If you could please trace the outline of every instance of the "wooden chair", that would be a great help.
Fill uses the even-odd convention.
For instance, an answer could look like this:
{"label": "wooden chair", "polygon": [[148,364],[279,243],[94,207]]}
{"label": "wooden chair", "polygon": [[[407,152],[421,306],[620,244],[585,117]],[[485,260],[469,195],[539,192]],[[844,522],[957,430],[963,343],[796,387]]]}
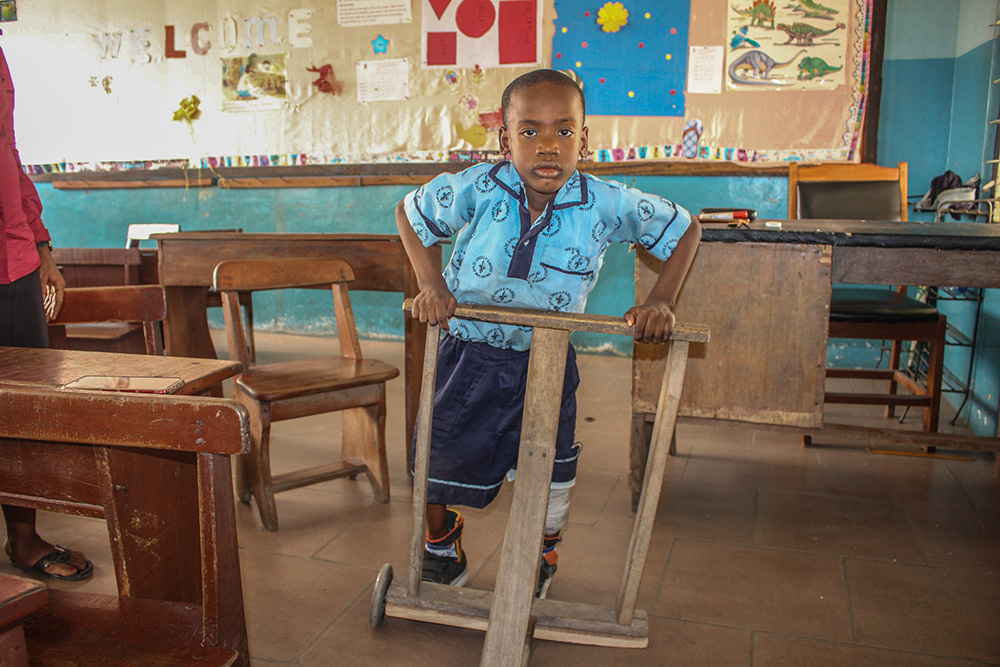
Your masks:
{"label": "wooden chair", "polygon": [[[63,305],[55,320],[49,323],[50,346],[59,349],[93,349],[76,339],[67,336],[67,327],[76,325],[99,326],[106,323],[136,323],[141,325],[146,354],[163,354],[162,333],[159,324],[166,316],[166,303],[164,289],[158,285],[136,285],[132,286],[76,288],[65,289]],[[136,352],[130,346],[126,349],[117,349],[112,341],[106,341],[99,351],[126,352]]]}
{"label": "wooden chair", "polygon": [[[397,368],[383,362],[362,357],[346,283],[355,279],[349,263],[338,258],[306,258],[302,259],[256,259],[223,261],[214,269],[214,289],[222,294],[230,358],[242,362],[244,371],[234,382],[234,396],[248,407],[251,417],[251,453],[240,460],[237,473],[237,495],[245,504],[255,497],[263,525],[269,530],[278,530],[274,493],[335,478],[366,473],[376,497],[381,503],[389,501],[389,479],[385,446],[386,382],[400,374]],[[332,285],[340,352],[340,356],[307,359],[257,365],[250,360],[245,332],[239,316],[238,292]],[[272,477],[270,468],[269,435],[272,421],[343,410],[341,461]]]}
{"label": "wooden chair", "polygon": [[[57,248],[51,252],[69,288],[117,286],[158,283],[156,272],[156,253],[135,248]],[[133,323],[111,322],[99,324],[68,324],[65,330],[67,343],[64,347],[97,351],[108,351],[132,353],[143,353],[144,347],[142,327]]]}
{"label": "wooden chair", "polygon": [[[149,239],[151,234],[181,232],[181,224],[151,223],[140,223],[138,224],[129,224],[127,232],[127,248],[139,248],[140,241]],[[255,360],[256,356],[253,319],[253,311],[252,294],[248,292],[242,292],[239,297],[240,304],[243,308],[246,325],[247,337],[251,359]],[[207,307],[222,307],[221,298],[218,293],[210,292],[207,296]],[[229,229],[207,230],[211,232],[224,232],[243,233],[241,228]]]}
{"label": "wooden chair", "polygon": [[248,450],[247,411],[233,400],[208,398],[44,389],[0,386],[0,470],[0,502],[100,518],[106,520],[119,595],[102,595],[75,589],[51,590],[51,601],[22,620],[31,665],[249,665],[249,660],[233,500],[230,457]]}
{"label": "wooden chair", "polygon": [[[827,369],[827,377],[889,380],[886,394],[872,394],[829,392],[825,394],[825,403],[882,404],[887,405],[887,416],[892,416],[896,405],[924,407],[923,431],[936,432],[938,428],[946,326],[946,318],[935,307],[906,296],[906,286],[898,286],[895,290],[834,286],[831,300],[829,338],[892,340],[888,370]],[[868,164],[834,164],[801,166],[792,162],[789,167],[789,219],[862,219],[907,221],[907,162],[900,162],[897,167],[884,167]],[[900,362],[904,340],[927,344],[926,369],[919,354],[901,368]],[[898,394],[900,384],[909,391],[910,395]]]}

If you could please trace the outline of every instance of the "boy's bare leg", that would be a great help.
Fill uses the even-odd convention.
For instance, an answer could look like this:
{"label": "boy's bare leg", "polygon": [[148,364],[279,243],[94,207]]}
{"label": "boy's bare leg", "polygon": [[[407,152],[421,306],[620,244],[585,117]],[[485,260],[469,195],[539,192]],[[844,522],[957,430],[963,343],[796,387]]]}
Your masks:
{"label": "boy's bare leg", "polygon": [[436,540],[443,538],[448,533],[447,520],[447,506],[443,504],[429,503],[426,506],[427,531],[429,539]]}

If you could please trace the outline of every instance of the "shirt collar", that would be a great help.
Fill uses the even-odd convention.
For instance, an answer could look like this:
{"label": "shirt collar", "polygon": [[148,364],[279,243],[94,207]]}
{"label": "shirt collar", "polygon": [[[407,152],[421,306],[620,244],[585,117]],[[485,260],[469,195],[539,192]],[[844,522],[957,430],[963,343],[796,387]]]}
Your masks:
{"label": "shirt collar", "polygon": [[[554,201],[553,210],[558,210],[587,204],[590,198],[587,181],[576,169],[569,179],[556,194]],[[489,177],[505,191],[524,205],[524,186],[522,180],[510,161],[502,161],[490,169]]]}

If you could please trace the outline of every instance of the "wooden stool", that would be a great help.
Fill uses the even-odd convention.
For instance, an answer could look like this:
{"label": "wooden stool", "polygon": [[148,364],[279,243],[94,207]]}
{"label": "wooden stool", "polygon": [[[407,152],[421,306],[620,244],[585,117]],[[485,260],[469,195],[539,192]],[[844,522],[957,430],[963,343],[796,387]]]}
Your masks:
{"label": "wooden stool", "polygon": [[[689,342],[707,342],[710,333],[705,326],[677,324],[669,341],[670,349],[658,406],[646,474],[616,608],[534,598],[560,409],[561,390],[570,331],[634,335],[621,318],[507,308],[459,305],[455,313],[456,318],[534,327],[529,363],[517,477],[510,515],[519,519],[508,523],[494,592],[421,582],[425,534],[425,510],[439,335],[427,335],[414,471],[413,528],[408,582],[392,582],[392,565],[383,565],[373,591],[371,622],[377,628],[385,615],[487,631],[480,665],[496,666],[526,664],[532,638],[606,646],[642,648],[648,644],[647,613],[635,609],[685,374]],[[407,299],[404,310],[413,304]]]}

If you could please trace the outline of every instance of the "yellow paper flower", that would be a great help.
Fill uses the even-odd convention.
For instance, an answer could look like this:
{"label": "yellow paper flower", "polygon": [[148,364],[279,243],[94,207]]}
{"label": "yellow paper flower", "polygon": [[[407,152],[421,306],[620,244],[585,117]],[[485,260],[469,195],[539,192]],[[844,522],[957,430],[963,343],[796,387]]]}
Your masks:
{"label": "yellow paper flower", "polygon": [[626,25],[628,21],[629,12],[625,8],[621,2],[607,2],[598,12],[598,16],[597,23],[602,26],[602,30],[606,32],[617,32],[622,27]]}

